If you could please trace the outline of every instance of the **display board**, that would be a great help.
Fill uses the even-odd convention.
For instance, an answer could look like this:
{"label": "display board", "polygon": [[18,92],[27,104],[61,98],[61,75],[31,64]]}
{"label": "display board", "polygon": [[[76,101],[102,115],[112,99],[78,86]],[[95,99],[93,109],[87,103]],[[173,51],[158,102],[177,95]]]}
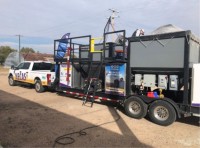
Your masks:
{"label": "display board", "polygon": [[109,94],[113,94],[123,96],[127,95],[126,94],[126,64],[110,64],[105,66],[105,93]]}

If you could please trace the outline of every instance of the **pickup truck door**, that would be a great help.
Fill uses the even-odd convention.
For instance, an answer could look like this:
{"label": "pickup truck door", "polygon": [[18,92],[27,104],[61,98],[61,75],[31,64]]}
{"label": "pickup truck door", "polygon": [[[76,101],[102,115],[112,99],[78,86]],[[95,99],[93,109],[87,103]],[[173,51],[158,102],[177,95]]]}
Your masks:
{"label": "pickup truck door", "polygon": [[18,65],[14,71],[15,79],[18,81],[26,82],[28,79],[28,71],[31,63],[29,62],[25,62],[21,63],[19,66]]}

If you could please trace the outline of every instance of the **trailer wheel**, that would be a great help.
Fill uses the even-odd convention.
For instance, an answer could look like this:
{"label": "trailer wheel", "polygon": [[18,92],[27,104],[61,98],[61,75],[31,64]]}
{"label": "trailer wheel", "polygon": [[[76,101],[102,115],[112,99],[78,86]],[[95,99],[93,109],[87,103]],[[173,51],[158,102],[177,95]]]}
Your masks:
{"label": "trailer wheel", "polygon": [[16,85],[16,81],[14,80],[12,74],[10,77],[9,75],[8,82],[10,86],[15,86]]}
{"label": "trailer wheel", "polygon": [[172,105],[165,101],[163,101],[159,100],[161,101],[156,101],[151,104],[149,108],[149,116],[151,120],[155,123],[160,125],[167,126],[173,123],[176,119],[176,114],[175,110]]}
{"label": "trailer wheel", "polygon": [[133,118],[140,119],[146,116],[147,112],[147,106],[140,98],[136,97],[131,97],[125,101],[124,105],[125,111],[127,115]]}
{"label": "trailer wheel", "polygon": [[36,92],[40,93],[44,92],[45,89],[42,85],[41,81],[40,80],[36,80],[35,83],[35,88]]}

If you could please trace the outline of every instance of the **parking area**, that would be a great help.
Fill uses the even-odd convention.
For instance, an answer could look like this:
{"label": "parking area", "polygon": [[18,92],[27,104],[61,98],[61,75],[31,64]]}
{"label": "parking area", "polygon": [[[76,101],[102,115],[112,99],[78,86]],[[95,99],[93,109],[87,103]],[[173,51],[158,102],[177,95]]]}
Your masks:
{"label": "parking area", "polygon": [[75,147],[173,147],[182,147],[186,146],[195,147],[200,147],[200,139],[199,118],[195,117],[190,117],[179,119],[172,125],[165,127],[157,125],[149,121],[148,117],[140,120],[133,119],[125,115],[122,108],[115,105],[117,104],[96,102],[92,108],[82,105],[81,99],[63,95],[60,95],[55,92],[36,93],[34,89],[30,87],[20,86],[9,86],[7,80],[7,71],[0,71],[0,144],[4,147],[44,147],[61,146],[54,142],[56,138],[65,134],[79,131],[83,129],[82,134],[78,133],[71,135],[72,139],[65,139],[61,142],[74,142],[66,146]]}

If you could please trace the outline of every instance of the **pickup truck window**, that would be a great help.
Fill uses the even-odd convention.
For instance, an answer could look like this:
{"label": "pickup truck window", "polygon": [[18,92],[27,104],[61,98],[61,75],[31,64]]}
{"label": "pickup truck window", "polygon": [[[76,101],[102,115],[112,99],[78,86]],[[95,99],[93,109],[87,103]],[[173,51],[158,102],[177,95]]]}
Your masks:
{"label": "pickup truck window", "polygon": [[34,63],[32,70],[34,71],[39,70],[51,70],[52,64],[50,63]]}
{"label": "pickup truck window", "polygon": [[29,62],[25,62],[23,63],[22,63],[16,68],[21,69],[29,69],[30,63]]}
{"label": "pickup truck window", "polygon": [[50,71],[53,72],[55,72],[55,64],[52,64],[51,69]]}

